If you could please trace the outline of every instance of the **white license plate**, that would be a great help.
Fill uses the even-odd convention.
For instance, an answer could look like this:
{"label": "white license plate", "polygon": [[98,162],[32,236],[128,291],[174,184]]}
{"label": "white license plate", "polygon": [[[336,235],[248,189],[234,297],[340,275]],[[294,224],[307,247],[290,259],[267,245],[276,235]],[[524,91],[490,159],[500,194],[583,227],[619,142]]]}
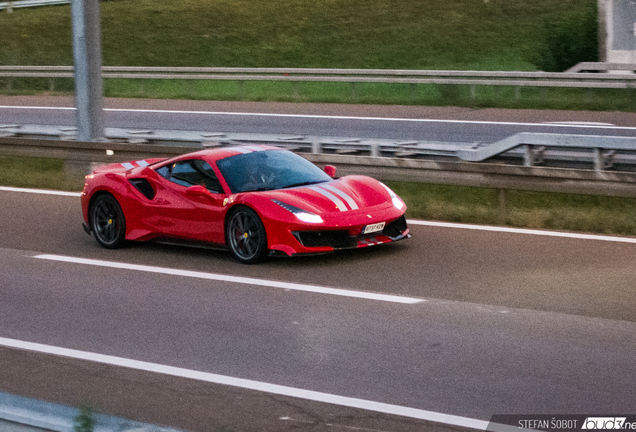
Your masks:
{"label": "white license plate", "polygon": [[383,230],[385,226],[385,222],[380,222],[382,223],[378,223],[365,226],[364,231],[363,229],[363,234],[366,234],[381,231]]}

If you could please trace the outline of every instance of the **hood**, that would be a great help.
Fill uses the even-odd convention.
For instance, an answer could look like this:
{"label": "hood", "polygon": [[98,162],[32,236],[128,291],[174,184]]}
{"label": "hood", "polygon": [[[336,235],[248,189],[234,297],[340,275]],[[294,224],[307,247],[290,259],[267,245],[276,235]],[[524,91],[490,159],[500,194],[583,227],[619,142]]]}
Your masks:
{"label": "hood", "polygon": [[324,214],[362,210],[391,201],[389,194],[378,181],[367,177],[348,176],[340,179],[308,186],[272,191],[268,192],[269,197],[317,214]]}

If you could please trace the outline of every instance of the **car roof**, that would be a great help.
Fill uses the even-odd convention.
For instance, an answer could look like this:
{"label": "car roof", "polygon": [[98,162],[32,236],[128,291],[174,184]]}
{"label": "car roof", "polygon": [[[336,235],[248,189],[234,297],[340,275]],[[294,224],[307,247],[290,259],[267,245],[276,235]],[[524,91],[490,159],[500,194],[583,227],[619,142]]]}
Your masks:
{"label": "car roof", "polygon": [[182,155],[177,158],[180,160],[187,159],[193,157],[200,157],[209,161],[217,161],[222,159],[240,154],[251,153],[251,152],[271,150],[282,150],[281,148],[267,145],[253,145],[247,144],[242,146],[224,147],[214,148],[202,150]]}

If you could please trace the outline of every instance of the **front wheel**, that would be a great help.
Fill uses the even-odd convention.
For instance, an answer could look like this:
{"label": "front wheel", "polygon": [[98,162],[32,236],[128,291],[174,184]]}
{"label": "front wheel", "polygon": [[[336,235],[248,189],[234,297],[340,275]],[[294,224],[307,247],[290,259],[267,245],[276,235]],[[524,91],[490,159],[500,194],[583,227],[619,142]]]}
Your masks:
{"label": "front wheel", "polygon": [[267,253],[267,241],[265,229],[258,215],[252,209],[245,207],[240,207],[232,212],[228,219],[225,231],[227,245],[234,257],[243,263],[248,264],[256,263],[263,260]]}
{"label": "front wheel", "polygon": [[96,239],[104,248],[114,249],[120,247],[125,241],[126,224],[124,215],[120,205],[114,197],[110,195],[105,194],[97,197],[90,210],[90,224]]}

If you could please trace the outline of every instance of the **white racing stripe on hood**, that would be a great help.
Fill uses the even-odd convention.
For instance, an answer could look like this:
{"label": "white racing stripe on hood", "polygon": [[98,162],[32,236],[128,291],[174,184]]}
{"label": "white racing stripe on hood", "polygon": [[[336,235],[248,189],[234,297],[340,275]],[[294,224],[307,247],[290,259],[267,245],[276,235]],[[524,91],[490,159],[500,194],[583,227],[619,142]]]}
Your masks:
{"label": "white racing stripe on hood", "polygon": [[327,190],[323,189],[319,186],[312,186],[308,188],[324,196],[333,202],[340,211],[347,211],[348,209],[344,203],[337,197],[331,193]]}
{"label": "white racing stripe on hood", "polygon": [[351,209],[351,210],[355,210],[359,209],[358,205],[356,203],[352,198],[352,197],[347,194],[334,186],[330,184],[325,184],[319,186],[335,193],[345,200]]}

